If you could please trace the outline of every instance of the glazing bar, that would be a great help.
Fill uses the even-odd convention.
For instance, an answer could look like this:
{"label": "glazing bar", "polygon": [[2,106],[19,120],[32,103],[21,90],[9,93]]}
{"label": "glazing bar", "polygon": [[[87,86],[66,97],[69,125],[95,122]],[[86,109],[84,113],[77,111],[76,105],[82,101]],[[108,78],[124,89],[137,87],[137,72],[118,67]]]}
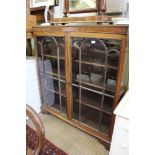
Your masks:
{"label": "glazing bar", "polygon": [[[104,100],[105,96],[105,92],[106,80],[107,72],[108,58],[108,51],[106,46],[104,42],[101,40],[101,42],[105,48],[106,49],[105,56],[105,65],[104,72],[104,76],[103,80],[104,78],[103,85],[102,98],[101,104],[101,108],[103,109]],[[99,126],[99,130],[101,130],[102,117],[103,117],[102,111],[100,113]]]}
{"label": "glazing bar", "polygon": [[81,121],[81,48],[79,48],[79,121]]}
{"label": "glazing bar", "polygon": [[[76,44],[74,44],[73,47],[77,48],[79,52],[79,85],[75,85],[79,88],[79,121],[81,121],[81,48]],[[73,82],[72,85],[73,86],[74,86]]]}
{"label": "glazing bar", "polygon": [[60,96],[61,92],[61,84],[60,79],[61,81],[60,76],[60,58],[59,60],[60,56],[60,53],[59,46],[57,46],[57,59],[58,73],[58,80],[59,90],[60,94],[59,94],[60,108],[61,113],[62,111],[62,105],[61,94]]}

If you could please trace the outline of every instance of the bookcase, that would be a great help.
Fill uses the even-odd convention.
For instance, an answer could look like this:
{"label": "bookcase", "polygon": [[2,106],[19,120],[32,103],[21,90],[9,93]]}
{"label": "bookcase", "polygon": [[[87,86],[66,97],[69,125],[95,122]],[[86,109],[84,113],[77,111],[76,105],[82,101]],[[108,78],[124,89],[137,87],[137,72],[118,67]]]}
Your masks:
{"label": "bookcase", "polygon": [[124,25],[120,26],[109,26],[62,26],[40,27],[38,26],[33,28],[33,36],[35,37],[36,51],[36,55],[38,75],[42,105],[41,108],[42,112],[51,114],[78,128],[102,141],[105,146],[109,149],[115,118],[113,112],[125,90],[122,81],[122,76],[124,60],[124,54],[126,47],[126,42],[128,27]]}

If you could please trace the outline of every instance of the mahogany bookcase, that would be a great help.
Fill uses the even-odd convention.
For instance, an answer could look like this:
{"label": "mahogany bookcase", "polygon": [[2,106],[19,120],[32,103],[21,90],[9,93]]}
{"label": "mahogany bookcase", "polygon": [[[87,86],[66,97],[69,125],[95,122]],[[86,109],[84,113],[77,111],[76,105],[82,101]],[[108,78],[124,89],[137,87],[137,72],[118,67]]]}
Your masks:
{"label": "mahogany bookcase", "polygon": [[124,88],[122,82],[122,78],[124,59],[124,55],[126,47],[128,28],[126,25],[118,26],[106,25],[108,26],[99,25],[95,26],[59,26],[41,27],[39,26],[33,27],[33,36],[35,39],[35,50],[40,91],[42,104],[41,109],[42,112],[51,114],[76,127],[100,140],[106,147],[108,149],[110,145],[113,129],[115,118],[113,112],[119,101],[124,91]]}

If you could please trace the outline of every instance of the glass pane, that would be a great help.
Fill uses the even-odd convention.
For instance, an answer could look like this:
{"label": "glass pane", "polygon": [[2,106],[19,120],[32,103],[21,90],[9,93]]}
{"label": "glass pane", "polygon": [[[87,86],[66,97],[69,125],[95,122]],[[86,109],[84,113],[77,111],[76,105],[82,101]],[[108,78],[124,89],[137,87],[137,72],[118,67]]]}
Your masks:
{"label": "glass pane", "polygon": [[58,72],[57,63],[57,59],[47,58],[44,59],[45,73],[49,73],[58,77]]}
{"label": "glass pane", "polygon": [[116,88],[117,72],[119,61],[119,54],[121,42],[117,40],[104,39],[84,38],[72,37],[72,46],[71,48],[72,52],[72,80],[73,102],[73,118],[88,125],[105,133],[108,134],[111,121],[110,117],[111,118],[113,110],[113,105],[115,94]]}
{"label": "glass pane", "polygon": [[[46,73],[50,74],[57,78],[58,78],[58,75],[60,75],[60,79],[65,80],[65,61],[63,60],[59,60],[59,63],[58,60],[53,58],[48,57],[47,56],[45,60],[44,59],[45,73]],[[59,71],[58,69],[59,67]],[[60,70],[60,74],[59,72]]]}
{"label": "glass pane", "polygon": [[[60,111],[60,98],[59,94],[54,93],[50,91],[48,91],[50,95],[53,94],[53,98],[52,96],[53,101],[51,105],[50,106],[54,108],[59,111]],[[51,102],[51,99],[50,100]]]}
{"label": "glass pane", "polygon": [[[82,105],[86,105],[84,106],[90,107],[94,109],[99,111],[100,112],[104,111],[106,114],[111,115],[113,110],[113,105],[114,97],[110,96],[107,96],[100,93],[95,93],[92,89],[91,91],[86,89],[81,89],[81,91],[80,93],[80,88],[78,86],[74,86],[72,87],[73,95],[73,102],[80,103]],[[79,111],[77,111],[77,105],[74,105],[73,103],[73,108],[78,115],[79,115]],[[108,94],[108,92],[104,92],[106,93]],[[78,94],[82,93],[81,94],[81,95]]]}
{"label": "glass pane", "polygon": [[66,101],[66,97],[62,96],[61,98],[62,102],[61,100],[62,108],[62,113],[67,114],[67,108]]}
{"label": "glass pane", "polygon": [[96,7],[96,0],[69,0],[69,10],[81,10],[85,9],[94,8]]}
{"label": "glass pane", "polygon": [[81,122],[86,124],[98,130],[99,126],[99,122],[100,114],[98,111],[98,110],[93,109],[89,107],[82,105],[81,108]]}
{"label": "glass pane", "polygon": [[66,114],[66,92],[65,73],[65,68],[64,39],[63,37],[37,37],[37,42],[38,60],[39,68],[40,84],[41,88],[42,100],[43,104],[44,104],[53,108]]}
{"label": "glass pane", "polygon": [[41,75],[41,72],[43,74],[44,73],[43,64],[43,60],[42,49],[41,48],[42,46],[39,41],[37,42],[36,43],[37,48],[38,60],[38,71]]}
{"label": "glass pane", "polygon": [[87,125],[96,129],[97,130],[99,130],[99,123],[100,113],[98,112],[99,111],[90,107],[88,107],[82,104],[83,105],[78,104],[80,103],[74,100],[73,103],[74,107],[73,105],[73,118]]}
{"label": "glass pane", "polygon": [[[50,76],[46,76],[46,88],[51,91],[56,92],[54,93],[60,94],[65,97],[66,97],[66,86],[65,81],[58,81],[58,80],[53,78]],[[59,87],[60,84],[60,89]]]}
{"label": "glass pane", "polygon": [[81,91],[81,100],[82,104],[87,104],[85,105],[91,106],[95,108],[101,109],[102,97],[102,95],[97,93],[94,93],[94,92],[83,89]]}
{"label": "glass pane", "polygon": [[102,114],[101,128],[100,131],[103,132],[108,135],[111,123],[111,116],[107,115],[103,113]]}
{"label": "glass pane", "polygon": [[75,120],[79,120],[79,102],[75,100],[73,100],[73,117]]}

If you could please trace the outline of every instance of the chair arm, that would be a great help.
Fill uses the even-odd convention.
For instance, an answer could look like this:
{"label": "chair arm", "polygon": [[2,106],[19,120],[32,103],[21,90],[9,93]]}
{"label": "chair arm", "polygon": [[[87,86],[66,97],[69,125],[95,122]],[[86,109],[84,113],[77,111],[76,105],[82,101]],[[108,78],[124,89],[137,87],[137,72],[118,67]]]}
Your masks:
{"label": "chair arm", "polygon": [[26,114],[34,124],[36,128],[38,135],[38,143],[34,151],[34,155],[39,155],[39,154],[41,151],[45,143],[45,132],[43,124],[41,120],[38,115],[33,108],[28,105],[26,105]]}

